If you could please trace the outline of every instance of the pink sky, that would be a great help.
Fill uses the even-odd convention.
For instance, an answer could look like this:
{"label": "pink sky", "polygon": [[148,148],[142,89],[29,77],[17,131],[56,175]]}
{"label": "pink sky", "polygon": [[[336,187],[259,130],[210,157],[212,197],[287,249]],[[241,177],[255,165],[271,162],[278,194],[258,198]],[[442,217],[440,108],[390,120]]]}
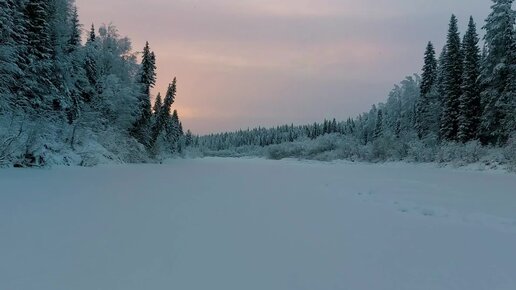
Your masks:
{"label": "pink sky", "polygon": [[196,133],[207,133],[259,126],[271,126],[289,123],[309,123],[327,118],[344,119],[369,109],[372,104],[384,100],[392,86],[407,75],[418,72],[422,64],[422,55],[428,40],[432,40],[438,48],[443,45],[450,14],[455,13],[459,17],[461,28],[465,28],[468,15],[474,16],[480,29],[489,11],[490,0],[365,0],[359,1],[343,0],[86,0],[76,0],[85,29],[93,22],[97,25],[111,22],[119,28],[121,34],[131,37],[134,50],[141,50],[146,40],[157,54],[158,66],[158,83],[154,93],[163,92],[175,75],[178,79],[178,96],[175,105],[185,126]]}

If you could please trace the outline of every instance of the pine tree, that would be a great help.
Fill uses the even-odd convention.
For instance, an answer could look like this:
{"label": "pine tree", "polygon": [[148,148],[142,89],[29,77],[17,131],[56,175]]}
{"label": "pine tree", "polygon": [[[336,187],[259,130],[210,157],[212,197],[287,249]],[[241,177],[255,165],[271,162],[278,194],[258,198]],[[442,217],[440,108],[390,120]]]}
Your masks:
{"label": "pine tree", "polygon": [[[154,123],[152,128],[150,145],[153,147],[162,131],[166,129],[167,122],[170,118],[171,107],[175,100],[177,87],[177,81],[175,77],[173,81],[169,86],[163,103],[159,108],[159,112],[156,116],[156,119]],[[161,98],[159,94],[159,98],[155,103],[157,109],[158,100],[161,104]]]}
{"label": "pine tree", "polygon": [[87,43],[94,43],[96,40],[96,34],[94,24],[92,24],[90,30],[89,35],[88,33]]}
{"label": "pine tree", "polygon": [[189,130],[188,129],[185,135],[185,146],[192,146],[194,142],[193,139],[193,135],[191,131]]}
{"label": "pine tree", "polygon": [[25,10],[25,15],[27,18],[27,36],[28,42],[27,47],[27,51],[29,66],[30,80],[27,95],[30,104],[34,107],[48,106],[49,101],[45,98],[55,89],[52,82],[52,65],[53,50],[51,38],[50,21],[48,13],[48,1],[40,0],[30,0],[27,4]]}
{"label": "pine tree", "polygon": [[323,134],[325,134],[329,133],[329,130],[328,121],[325,119],[323,123]]}
{"label": "pine tree", "polygon": [[142,91],[138,98],[137,118],[131,130],[131,135],[137,139],[141,143],[150,148],[155,141],[153,129],[150,125],[150,119],[152,115],[150,96],[150,90],[155,85],[156,79],[156,67],[155,62],[156,62],[154,54],[150,49],[149,43],[147,41],[143,53],[140,77],[140,83],[142,87]]}
{"label": "pine tree", "polygon": [[436,84],[437,93],[439,94],[439,99],[442,104],[444,102],[445,90],[445,86],[444,82],[445,78],[445,74],[446,70],[445,70],[447,59],[446,61],[447,55],[447,50],[446,46],[444,46],[441,51],[438,61],[437,73]]}
{"label": "pine tree", "polygon": [[425,53],[423,71],[422,75],[421,88],[420,86],[421,95],[426,95],[431,91],[435,84],[437,76],[437,62],[435,54],[435,50],[432,42],[428,42]]}
{"label": "pine tree", "polygon": [[184,135],[183,128],[181,121],[180,122],[179,116],[177,110],[174,110],[170,119],[170,128],[172,128],[172,132],[171,130],[172,135],[177,142],[178,138]]}
{"label": "pine tree", "polygon": [[[178,124],[178,136],[180,137],[184,135],[183,125],[181,121],[179,121]],[[178,114],[176,110],[174,110],[176,117],[177,120],[179,120],[179,118]]]}
{"label": "pine tree", "polygon": [[84,102],[90,102],[93,98],[97,91],[97,87],[99,76],[98,66],[97,59],[96,55],[97,55],[96,35],[95,28],[94,24],[92,24],[89,32],[85,47],[84,69],[85,71],[86,77],[90,85],[90,92],[84,95]]}
{"label": "pine tree", "polygon": [[463,92],[460,98],[459,117],[459,128],[458,137],[460,141],[465,142],[475,139],[477,136],[479,128],[481,111],[479,79],[480,73],[480,50],[478,45],[479,39],[476,29],[476,25],[472,16],[470,18],[468,29],[464,37],[463,45],[464,59],[463,81],[462,88]]}
{"label": "pine tree", "polygon": [[481,81],[482,90],[481,99],[483,110],[481,122],[481,138],[484,143],[499,144],[505,143],[516,125],[515,117],[516,106],[515,102],[516,86],[514,83],[516,78],[514,50],[515,34],[514,26],[515,24],[515,13],[512,9],[513,0],[493,0],[492,11],[486,20],[484,28],[486,32],[484,39],[487,47],[487,54],[482,64]]}
{"label": "pine tree", "polygon": [[383,114],[382,109],[379,109],[377,113],[376,122],[374,132],[374,136],[373,134],[374,139],[377,139],[383,136]]}
{"label": "pine tree", "polygon": [[162,98],[160,93],[159,92],[154,103],[153,110],[153,112],[155,116],[159,116],[162,108],[163,106]]}
{"label": "pine tree", "polygon": [[8,0],[0,0],[0,111],[12,109],[14,105],[15,99],[14,95],[12,93],[14,90],[14,84],[16,80],[16,76],[19,75],[20,71],[16,61],[17,57],[17,44],[14,38],[15,30],[15,25],[14,18],[16,7],[12,1]]}
{"label": "pine tree", "polygon": [[77,8],[75,5],[72,9],[70,17],[70,23],[71,27],[70,28],[71,30],[69,39],[68,44],[68,52],[70,53],[75,51],[81,44],[81,25],[79,22],[79,18]]}
{"label": "pine tree", "polygon": [[[140,80],[144,88],[144,94],[148,97],[150,93],[151,88],[155,86],[156,80],[156,61],[154,53],[150,49],[149,43],[147,41],[143,51],[142,62],[142,68]],[[149,112],[150,110],[150,104],[149,106]]]}
{"label": "pine tree", "polygon": [[453,14],[450,21],[450,22],[446,46],[446,60],[444,68],[444,80],[445,94],[443,102],[443,113],[441,119],[441,136],[446,140],[454,141],[457,140],[458,134],[458,122],[460,97],[462,94],[462,66],[463,61],[461,47],[460,35],[458,30],[457,19]]}
{"label": "pine tree", "polygon": [[416,125],[415,125],[419,138],[421,138],[429,133],[430,127],[432,126],[431,121],[432,115],[433,113],[432,106],[434,102],[432,93],[435,88],[437,80],[437,60],[435,56],[435,51],[432,43],[430,41],[426,47],[422,77],[422,82],[420,88],[420,97],[417,104],[416,119]]}

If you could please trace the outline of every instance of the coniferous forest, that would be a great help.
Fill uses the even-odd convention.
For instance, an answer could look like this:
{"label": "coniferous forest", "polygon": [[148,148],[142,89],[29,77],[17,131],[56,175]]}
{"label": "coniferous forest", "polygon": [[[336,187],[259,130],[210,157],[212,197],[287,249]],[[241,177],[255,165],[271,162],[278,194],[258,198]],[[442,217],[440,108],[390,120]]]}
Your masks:
{"label": "coniferous forest", "polygon": [[0,0],[0,165],[20,166],[42,166],[54,164],[78,164],[87,166],[109,161],[122,162],[143,162],[152,160],[161,155],[170,155],[177,151],[183,134],[177,111],[171,113],[176,94],[176,79],[172,81],[162,101],[160,95],[155,105],[151,106],[151,90],[156,80],[156,56],[147,43],[142,52],[133,52],[130,40],[120,35],[114,25],[91,26],[83,42],[83,28],[78,19],[78,12],[73,0]]}
{"label": "coniferous forest", "polygon": [[476,21],[470,16],[465,34],[461,37],[458,21],[455,15],[451,16],[445,44],[438,55],[432,41],[427,44],[424,54],[424,64],[421,75],[408,76],[390,91],[386,102],[372,106],[370,111],[344,121],[330,120],[303,126],[287,125],[269,129],[261,128],[199,137],[193,139],[193,145],[199,147],[201,154],[219,156],[261,155],[276,159],[290,157],[311,158],[324,160],[345,159],[370,161],[405,160],[420,162],[456,162],[463,164],[476,162],[516,164],[516,55],[515,12],[512,8],[513,0],[494,0],[491,12],[482,27],[486,36],[481,41]]}
{"label": "coniferous forest", "polygon": [[[86,28],[79,23],[78,12],[73,0],[0,0],[0,165],[22,167],[42,166],[56,164],[92,166],[104,162],[146,162],[180,154],[201,155],[256,155],[274,158],[295,157],[327,160],[346,159],[371,161],[408,160],[419,162],[450,161],[458,160],[465,163],[483,161],[516,165],[516,49],[515,12],[512,7],[513,0],[493,0],[492,11],[481,27],[471,16],[462,36],[458,19],[452,14],[444,48],[438,49],[430,42],[425,46],[422,73],[407,77],[392,89],[384,103],[373,105],[370,111],[344,121],[334,119],[303,126],[287,125],[269,129],[263,128],[196,137],[189,131],[184,133],[177,111],[172,108],[176,97],[177,80],[172,80],[165,95],[158,94],[152,104],[151,91],[156,82],[156,56],[148,42],[141,52],[134,52],[129,39],[121,36],[114,25]],[[478,36],[483,28],[483,40]]]}

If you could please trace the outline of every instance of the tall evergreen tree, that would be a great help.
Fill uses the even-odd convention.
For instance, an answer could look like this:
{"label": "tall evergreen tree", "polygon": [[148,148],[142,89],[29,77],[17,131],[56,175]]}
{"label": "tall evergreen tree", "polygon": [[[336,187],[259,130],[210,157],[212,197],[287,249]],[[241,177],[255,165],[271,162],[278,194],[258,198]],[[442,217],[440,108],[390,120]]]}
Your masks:
{"label": "tall evergreen tree", "polygon": [[71,11],[70,20],[70,30],[71,28],[68,44],[68,52],[72,52],[76,50],[81,44],[81,25],[79,21],[78,11],[76,6],[74,6]]}
{"label": "tall evergreen tree", "polygon": [[446,140],[457,141],[458,133],[458,124],[460,97],[462,94],[462,72],[463,60],[462,56],[460,35],[458,29],[458,25],[456,16],[452,15],[450,22],[446,46],[446,60],[444,68],[444,80],[445,94],[443,102],[443,113],[441,119],[441,136]]}
{"label": "tall evergreen tree", "polygon": [[[173,81],[169,86],[162,106],[160,106],[159,113],[157,114],[155,122],[152,129],[151,136],[151,147],[155,144],[158,138],[162,131],[166,129],[167,122],[170,118],[171,107],[175,100],[177,85],[177,81],[175,77]],[[158,99],[161,100],[161,98]]]}
{"label": "tall evergreen tree", "polygon": [[152,115],[150,96],[150,91],[152,87],[154,87],[156,80],[156,61],[154,53],[150,49],[149,43],[147,41],[143,51],[140,78],[140,83],[142,87],[142,92],[138,98],[137,118],[131,130],[132,135],[143,144],[147,145],[150,149],[154,141],[154,134],[150,125],[150,119]]}
{"label": "tall evergreen tree", "polygon": [[94,43],[96,39],[96,35],[95,28],[94,24],[92,23],[88,36],[87,41],[87,43]]}
{"label": "tall evergreen tree", "polygon": [[439,94],[439,99],[442,104],[444,102],[445,90],[445,84],[444,84],[446,68],[447,49],[445,45],[442,49],[438,59],[437,75],[436,84],[437,93]]}
{"label": "tall evergreen tree", "polygon": [[421,89],[421,95],[426,95],[431,91],[435,84],[437,76],[437,61],[434,47],[432,42],[428,42],[425,53],[423,70],[420,91]]}
{"label": "tall evergreen tree", "polygon": [[[151,88],[155,86],[156,80],[156,61],[154,53],[150,49],[149,43],[147,41],[143,51],[142,62],[142,67],[141,71],[140,80],[143,86],[144,94],[149,98]],[[150,104],[149,106],[149,112],[150,110]]]}
{"label": "tall evergreen tree", "polygon": [[434,99],[435,94],[431,94],[435,88],[437,80],[437,61],[433,44],[429,42],[426,48],[422,76],[422,80],[420,88],[420,97],[417,104],[416,121],[416,125],[415,125],[419,138],[427,135],[431,126],[431,114],[433,114],[432,106],[434,102],[433,97]]}
{"label": "tall evergreen tree", "polygon": [[374,132],[374,136],[373,134],[374,140],[383,136],[383,114],[382,109],[379,109],[377,113],[376,120],[376,121]]}
{"label": "tall evergreen tree", "polygon": [[99,77],[99,70],[97,60],[97,45],[96,40],[97,38],[94,24],[92,24],[86,41],[85,49],[84,68],[87,79],[90,85],[90,91],[83,96],[83,101],[90,102],[97,93]]}
{"label": "tall evergreen tree", "polygon": [[163,103],[162,98],[160,93],[159,92],[154,103],[153,110],[153,112],[155,116],[159,116],[162,108],[163,107]]}
{"label": "tall evergreen tree", "polygon": [[28,42],[27,47],[27,56],[29,64],[30,81],[27,88],[29,92],[26,92],[29,103],[34,107],[40,107],[49,105],[48,95],[55,90],[54,85],[51,80],[53,64],[52,65],[53,50],[51,38],[50,20],[48,1],[40,0],[31,0],[26,4],[25,13],[27,20],[27,30],[26,28]]}
{"label": "tall evergreen tree", "polygon": [[480,72],[480,49],[478,45],[479,39],[476,29],[476,25],[472,17],[470,17],[468,28],[463,41],[463,52],[464,54],[462,94],[460,98],[459,117],[459,124],[458,139],[463,142],[466,142],[477,138],[480,122],[481,109],[479,80]]}
{"label": "tall evergreen tree", "polygon": [[19,75],[20,71],[16,60],[17,58],[17,44],[15,38],[15,25],[14,18],[16,7],[12,0],[0,0],[0,111],[5,110],[12,109],[15,101],[15,99],[12,93],[14,90],[14,84],[16,80],[16,75]]}
{"label": "tall evergreen tree", "polygon": [[515,13],[512,9],[513,0],[493,0],[492,10],[487,19],[484,28],[486,32],[484,39],[487,47],[487,54],[482,64],[481,80],[482,78],[482,93],[481,98],[483,110],[481,122],[481,138],[484,143],[499,144],[505,143],[516,125],[515,117],[516,106],[515,102],[516,86],[514,83],[516,78],[514,50],[515,34]]}

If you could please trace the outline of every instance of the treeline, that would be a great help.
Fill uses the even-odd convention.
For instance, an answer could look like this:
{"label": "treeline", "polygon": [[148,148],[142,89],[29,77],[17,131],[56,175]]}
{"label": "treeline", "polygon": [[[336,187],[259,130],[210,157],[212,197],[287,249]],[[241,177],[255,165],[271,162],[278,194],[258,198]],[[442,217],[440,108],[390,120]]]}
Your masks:
{"label": "treeline", "polygon": [[[516,133],[516,49],[515,12],[512,8],[512,0],[494,0],[491,11],[483,27],[485,34],[483,45],[481,46],[475,22],[472,16],[462,39],[459,31],[457,18],[453,14],[450,20],[446,43],[438,58],[433,44],[429,41],[424,54],[424,64],[421,76],[416,75],[408,77],[391,91],[386,102],[372,106],[371,110],[355,118],[340,122],[333,120],[306,126],[282,126],[270,129],[243,130],[231,133],[215,134],[195,138],[194,144],[205,151],[229,150],[244,146],[266,146],[291,142],[309,141],[328,134],[339,134],[342,140],[364,147],[358,151],[369,151],[368,160],[373,159],[405,158],[414,150],[438,152],[440,147],[475,142],[484,146],[501,147],[514,143],[511,138]],[[431,160],[436,154],[428,154],[433,156],[424,159]],[[332,151],[335,146],[329,146]]]}
{"label": "treeline", "polygon": [[114,25],[102,25],[97,31],[92,24],[84,44],[82,42],[82,27],[79,22],[77,9],[73,0],[0,0],[0,165],[31,166],[41,166],[52,163],[93,165],[106,159],[124,162],[143,162],[160,155],[171,154],[181,149],[183,130],[177,112],[170,113],[176,94],[176,79],[171,83],[163,101],[159,95],[157,102],[151,107],[151,89],[156,83],[156,57],[147,43],[138,63],[138,53],[133,52],[130,39],[120,36]]}

